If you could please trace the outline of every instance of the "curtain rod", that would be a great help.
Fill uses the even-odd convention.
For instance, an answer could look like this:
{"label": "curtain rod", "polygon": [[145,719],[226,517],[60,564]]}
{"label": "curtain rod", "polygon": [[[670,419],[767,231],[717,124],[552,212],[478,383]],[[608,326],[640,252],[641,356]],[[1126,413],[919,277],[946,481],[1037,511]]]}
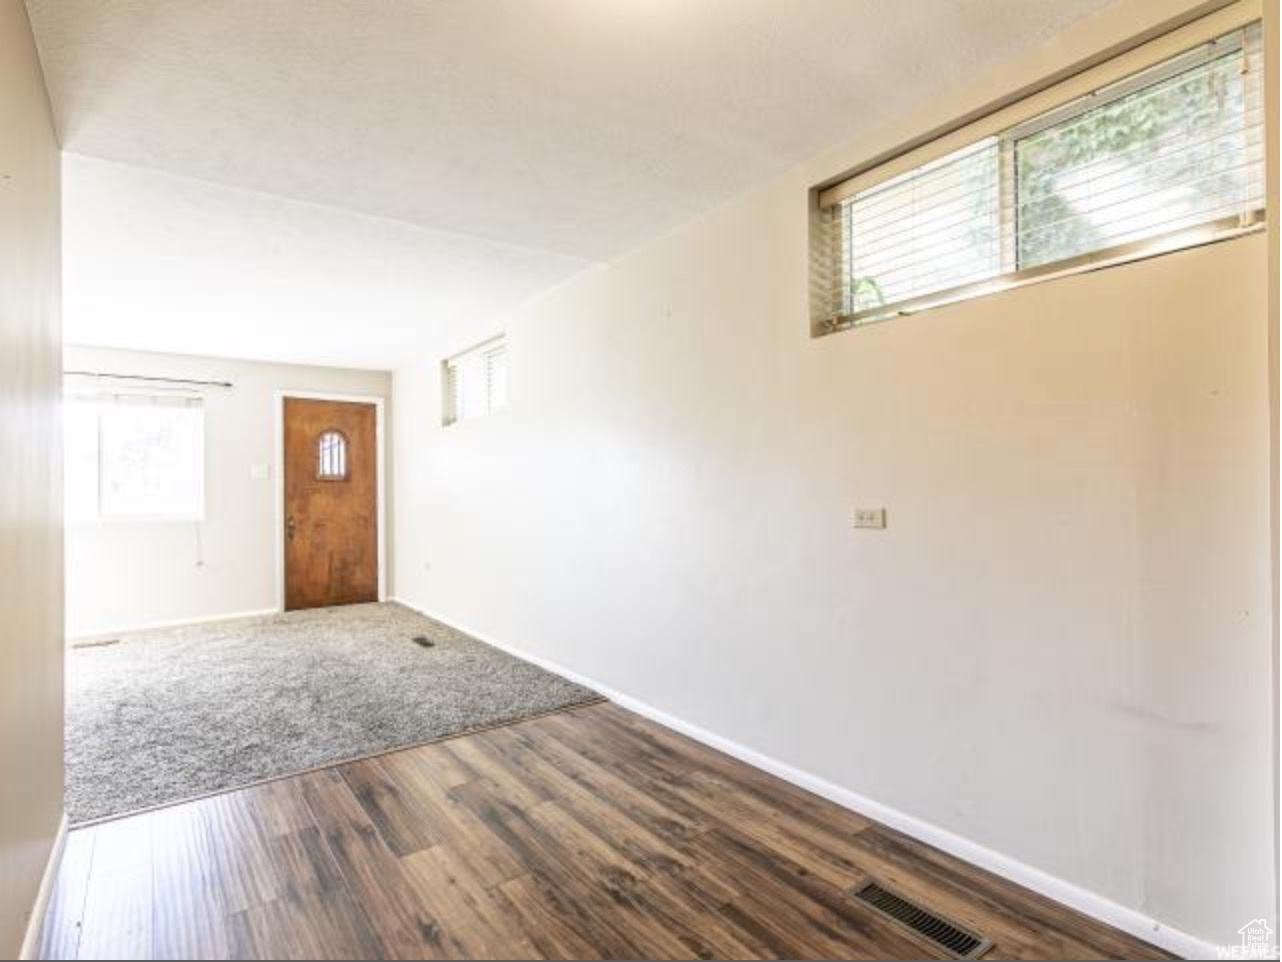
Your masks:
{"label": "curtain rod", "polygon": [[230,388],[234,386],[232,382],[222,381],[159,377],[88,371],[64,371],[64,376],[80,376],[142,381],[146,382]]}

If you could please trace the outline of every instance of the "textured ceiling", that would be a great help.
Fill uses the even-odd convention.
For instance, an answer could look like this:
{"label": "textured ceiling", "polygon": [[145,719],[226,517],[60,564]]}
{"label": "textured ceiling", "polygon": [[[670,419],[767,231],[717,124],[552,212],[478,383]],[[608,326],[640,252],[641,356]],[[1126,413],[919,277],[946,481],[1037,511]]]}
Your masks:
{"label": "textured ceiling", "polygon": [[604,259],[768,179],[837,140],[945,89],[977,67],[998,61],[1101,3],[1097,0],[417,0],[219,0],[28,0],[65,147],[69,150],[425,225]]}
{"label": "textured ceiling", "polygon": [[[771,178],[825,147],[863,131],[1040,41],[1105,0],[382,0],[27,0],[64,147],[69,151],[457,234],[452,251],[475,267],[495,241],[590,261],[609,259]],[[459,253],[470,237],[479,245],[469,256]],[[427,269],[439,276],[449,259]]]}
{"label": "textured ceiling", "polygon": [[63,330],[67,342],[148,350],[384,369],[394,368],[427,340],[446,353],[467,346],[467,321],[493,317],[589,265],[578,258],[433,230],[69,153],[63,162]]}

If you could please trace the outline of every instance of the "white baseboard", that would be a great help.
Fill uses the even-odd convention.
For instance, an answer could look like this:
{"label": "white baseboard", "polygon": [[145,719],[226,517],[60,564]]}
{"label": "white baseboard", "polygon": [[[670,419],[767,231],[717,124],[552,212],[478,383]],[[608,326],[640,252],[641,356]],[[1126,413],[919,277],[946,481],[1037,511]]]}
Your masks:
{"label": "white baseboard", "polygon": [[24,960],[37,958],[39,951],[45,918],[56,880],[66,842],[68,827],[68,820],[65,811],[61,816],[53,845],[43,873],[31,914],[29,918],[18,958]]}
{"label": "white baseboard", "polygon": [[124,633],[180,627],[270,615],[280,613],[280,609],[273,607],[210,615],[149,622],[136,623],[67,636],[67,644],[104,638]]}
{"label": "white baseboard", "polygon": [[1187,959],[1218,959],[1222,948],[1118,903],[919,818],[879,802],[683,720],[569,668],[503,642],[403,598],[389,599],[451,626],[490,645],[600,693],[614,703],[869,818],[1143,940]]}

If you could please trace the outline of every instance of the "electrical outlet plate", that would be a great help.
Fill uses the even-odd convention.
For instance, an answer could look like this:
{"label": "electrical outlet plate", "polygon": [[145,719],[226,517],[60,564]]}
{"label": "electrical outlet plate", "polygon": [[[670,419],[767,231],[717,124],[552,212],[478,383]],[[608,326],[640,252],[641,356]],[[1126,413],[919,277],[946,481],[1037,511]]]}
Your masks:
{"label": "electrical outlet plate", "polygon": [[882,529],[886,528],[886,513],[885,508],[856,508],[854,512],[854,528]]}

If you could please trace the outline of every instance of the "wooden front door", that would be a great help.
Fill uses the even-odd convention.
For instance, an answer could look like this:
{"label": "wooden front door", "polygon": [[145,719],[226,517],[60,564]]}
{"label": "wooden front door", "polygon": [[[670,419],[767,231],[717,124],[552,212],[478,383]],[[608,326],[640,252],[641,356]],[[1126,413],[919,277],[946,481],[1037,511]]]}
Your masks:
{"label": "wooden front door", "polygon": [[374,404],[285,397],[283,402],[285,606],[287,610],[378,601],[377,419]]}

